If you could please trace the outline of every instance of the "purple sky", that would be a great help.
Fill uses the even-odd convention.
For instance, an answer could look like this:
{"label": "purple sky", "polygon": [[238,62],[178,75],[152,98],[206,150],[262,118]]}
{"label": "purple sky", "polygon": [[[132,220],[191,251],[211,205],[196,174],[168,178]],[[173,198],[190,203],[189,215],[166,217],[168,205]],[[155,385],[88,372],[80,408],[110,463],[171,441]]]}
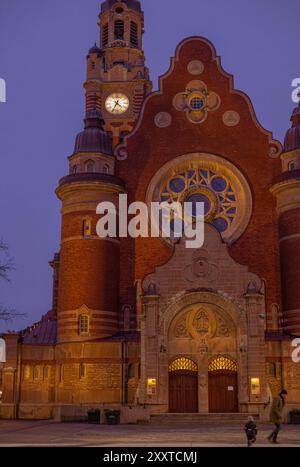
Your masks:
{"label": "purple sky", "polygon": [[[47,263],[59,248],[60,228],[60,206],[54,192],[58,179],[67,173],[67,157],[71,154],[76,134],[81,130],[84,106],[84,93],[82,87],[85,77],[85,58],[88,50],[98,38],[97,16],[100,10],[100,0],[0,0],[0,77],[7,81],[7,104],[0,103],[0,235],[8,244],[16,265],[11,285],[0,283],[0,302],[28,314],[27,318],[7,324],[0,323],[0,331],[23,328],[39,319],[51,307],[51,271]],[[146,33],[144,37],[144,47],[155,90],[157,88],[158,76],[168,70],[170,57],[179,41],[188,36],[201,35],[211,40],[221,56],[224,69],[235,75],[235,87],[249,93],[261,124],[274,132],[275,137],[282,139],[288,126],[293,103],[291,99],[291,80],[300,76],[299,39],[300,1],[295,0],[141,0],[145,14]]]}

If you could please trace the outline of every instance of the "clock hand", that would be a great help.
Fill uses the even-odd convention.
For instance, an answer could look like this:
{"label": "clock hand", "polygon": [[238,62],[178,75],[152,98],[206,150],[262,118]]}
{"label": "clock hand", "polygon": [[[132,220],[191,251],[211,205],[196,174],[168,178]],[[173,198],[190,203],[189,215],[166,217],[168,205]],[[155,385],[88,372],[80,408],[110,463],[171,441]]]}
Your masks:
{"label": "clock hand", "polygon": [[118,105],[118,101],[116,101],[114,106],[113,111],[115,110],[117,105]]}

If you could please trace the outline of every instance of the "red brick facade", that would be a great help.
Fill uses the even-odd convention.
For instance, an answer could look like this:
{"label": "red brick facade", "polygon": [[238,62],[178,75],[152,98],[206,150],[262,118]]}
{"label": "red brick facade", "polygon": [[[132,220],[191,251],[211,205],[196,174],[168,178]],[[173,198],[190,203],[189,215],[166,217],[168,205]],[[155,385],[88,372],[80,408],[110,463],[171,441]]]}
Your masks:
{"label": "red brick facade", "polygon": [[[141,44],[143,17],[139,0],[121,2],[123,11],[116,12],[116,1],[106,0],[102,5],[100,25],[103,29],[109,20],[108,43],[103,48],[93,47],[87,56],[86,108],[85,129],[77,136],[74,153],[70,157],[70,173],[61,180],[56,192],[62,203],[61,248],[51,264],[54,270],[53,309],[38,323],[20,333],[5,336],[9,355],[2,374],[3,394],[0,416],[4,418],[39,418],[74,419],[86,416],[87,408],[120,408],[123,422],[139,418],[141,406],[144,414],[169,411],[173,362],[180,361],[194,368],[199,411],[204,413],[215,411],[211,404],[210,367],[227,364],[236,370],[236,409],[241,412],[257,413],[265,420],[268,416],[268,402],[284,382],[291,395],[291,404],[299,405],[300,387],[290,376],[299,369],[291,359],[291,338],[300,332],[300,224],[299,148],[293,146],[300,111],[294,110],[293,135],[285,149],[259,124],[249,97],[234,88],[233,77],[224,71],[214,46],[205,38],[191,37],[178,45],[169,70],[160,80],[158,92],[149,94],[151,86]],[[183,239],[176,244],[161,238],[125,238],[99,239],[96,226],[100,216],[95,213],[99,202],[110,202],[118,210],[119,194],[128,194],[128,202],[141,201],[147,203],[160,199],[176,175],[184,184],[201,173],[201,181],[191,189],[185,187],[185,194],[205,193],[217,202],[214,216],[226,218],[227,228],[222,230],[213,225],[215,218],[206,218],[204,246],[193,251],[183,248]],[[108,114],[104,99],[119,92],[128,98],[130,108],[121,115]],[[115,18],[126,18],[123,40],[115,40],[113,32]],[[205,177],[226,179],[228,193],[212,189]],[[130,37],[130,21],[137,21],[139,34],[137,46],[127,43]],[[132,67],[125,63],[125,56],[130,57]],[[223,200],[230,204],[221,211]],[[127,406],[135,408],[129,417]],[[289,172],[292,160],[295,171]]]}

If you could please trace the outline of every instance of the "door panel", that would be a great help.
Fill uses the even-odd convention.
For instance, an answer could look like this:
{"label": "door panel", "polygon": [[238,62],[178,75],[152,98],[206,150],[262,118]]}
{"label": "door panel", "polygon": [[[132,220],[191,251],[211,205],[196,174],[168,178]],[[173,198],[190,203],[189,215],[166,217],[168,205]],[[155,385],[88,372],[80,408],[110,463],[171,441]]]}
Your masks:
{"label": "door panel", "polygon": [[228,371],[217,371],[209,373],[209,411],[212,413],[234,413],[238,411],[237,383],[237,373]]}
{"label": "door panel", "polygon": [[198,390],[197,386],[198,380],[196,372],[180,371],[176,371],[169,374],[169,412],[174,413],[191,413],[198,412]]}

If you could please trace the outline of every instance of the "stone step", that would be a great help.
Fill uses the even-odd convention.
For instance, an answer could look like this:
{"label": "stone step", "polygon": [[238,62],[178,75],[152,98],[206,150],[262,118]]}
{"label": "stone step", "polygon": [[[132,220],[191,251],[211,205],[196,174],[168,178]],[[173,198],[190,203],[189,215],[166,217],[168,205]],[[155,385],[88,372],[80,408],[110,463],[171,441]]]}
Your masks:
{"label": "stone step", "polygon": [[[161,424],[184,423],[225,423],[247,423],[247,417],[252,414],[241,413],[209,413],[205,414],[199,413],[151,413],[150,423],[155,424]],[[252,415],[255,421],[259,421],[259,416],[260,415],[256,414]]]}

